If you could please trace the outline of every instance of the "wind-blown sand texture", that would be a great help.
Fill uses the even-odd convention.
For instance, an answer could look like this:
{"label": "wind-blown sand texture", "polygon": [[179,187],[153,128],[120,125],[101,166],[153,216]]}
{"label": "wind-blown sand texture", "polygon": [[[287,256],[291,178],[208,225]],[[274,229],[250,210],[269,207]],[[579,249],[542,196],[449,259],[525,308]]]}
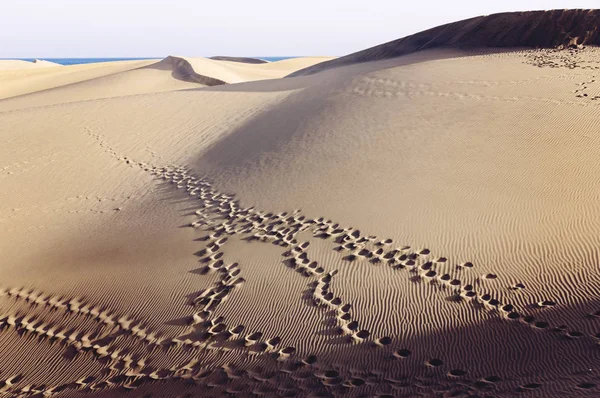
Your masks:
{"label": "wind-blown sand texture", "polygon": [[[575,49],[427,50],[395,58],[352,64],[304,76],[189,89],[198,83],[173,79],[171,91],[162,76],[167,64],[110,66],[124,69],[95,78],[0,101],[0,252],[2,256],[0,303],[0,393],[6,396],[244,396],[503,396],[548,397],[599,396],[600,372],[599,173],[600,49],[588,47]],[[285,62],[241,66],[263,70],[284,70]],[[224,80],[241,71],[232,67],[210,77]],[[120,86],[118,95],[105,95],[104,85]],[[187,62],[207,77],[197,66],[210,61]],[[152,92],[153,77],[161,84]]]}

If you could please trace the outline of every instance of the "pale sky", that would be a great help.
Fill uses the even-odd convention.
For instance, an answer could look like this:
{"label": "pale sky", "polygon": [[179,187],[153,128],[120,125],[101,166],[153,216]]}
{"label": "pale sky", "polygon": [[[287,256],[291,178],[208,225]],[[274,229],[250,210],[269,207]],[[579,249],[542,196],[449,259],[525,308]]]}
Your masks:
{"label": "pale sky", "polygon": [[576,8],[600,8],[600,0],[507,0],[503,1],[465,0],[444,1],[392,0],[179,0],[0,0],[0,58],[123,57],[165,56],[170,55],[203,56],[221,55],[246,56],[343,55],[415,33],[441,24],[485,14],[507,11]]}

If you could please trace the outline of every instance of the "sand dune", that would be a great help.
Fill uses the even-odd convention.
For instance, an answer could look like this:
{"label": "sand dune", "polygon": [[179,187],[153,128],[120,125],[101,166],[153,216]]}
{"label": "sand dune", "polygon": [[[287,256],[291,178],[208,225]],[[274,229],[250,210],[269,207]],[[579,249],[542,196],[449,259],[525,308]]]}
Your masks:
{"label": "sand dune", "polygon": [[600,33],[598,29],[600,22],[600,10],[553,10],[551,11],[538,11],[501,13],[477,17],[440,26],[326,62],[294,72],[290,76],[301,76],[340,66],[392,58],[424,50],[438,48],[516,48],[521,47],[544,48],[552,48],[582,45],[600,45]]}
{"label": "sand dune", "polygon": [[202,58],[186,58],[170,56],[160,61],[151,60],[111,62],[100,64],[75,65],[61,68],[53,73],[38,75],[23,73],[17,74],[0,72],[0,80],[7,82],[0,90],[0,96],[13,99],[2,104],[3,110],[28,108],[99,99],[172,91],[256,80],[280,78],[295,70],[329,59],[325,57],[309,57],[286,60],[265,64],[241,64],[237,62],[218,61]]}
{"label": "sand dune", "polygon": [[19,68],[15,70],[0,70],[0,99],[8,98],[40,91],[93,79],[139,68],[157,62],[154,60],[146,61],[124,61],[99,63],[42,68]]}
{"label": "sand dune", "polygon": [[5,101],[4,109],[15,109],[44,106],[114,97],[135,95],[167,91],[171,91],[202,87],[196,82],[174,78],[172,70],[164,70],[157,68],[152,63],[151,67],[144,67],[106,75],[37,92],[19,96],[9,100]]}
{"label": "sand dune", "polygon": [[272,79],[284,77],[292,71],[333,59],[333,57],[305,57],[288,59],[270,63],[252,64],[229,61],[218,61],[206,58],[170,57],[171,62],[176,62],[178,71],[183,79],[197,80],[201,82],[205,79],[209,80],[201,84],[203,84],[211,86],[226,83],[238,83],[256,80]]}
{"label": "sand dune", "polygon": [[[220,85],[221,84],[227,84],[224,80],[219,79],[199,73],[194,67],[202,71],[202,66],[201,61],[192,61],[195,65],[194,65],[187,59],[180,57],[175,57],[169,56],[162,61],[154,65],[155,68],[163,68],[172,71],[174,76],[182,80],[193,82],[208,86]],[[208,72],[214,75],[214,73]]]}
{"label": "sand dune", "polygon": [[31,62],[30,61],[16,60],[4,60],[0,59],[0,71],[7,70],[33,69],[37,68],[52,67],[62,66],[62,65],[55,63],[47,61],[41,60],[35,60]]}
{"label": "sand dune", "polygon": [[[276,79],[319,59],[296,59],[258,65],[174,56],[158,62],[74,68],[73,75],[54,72],[33,83],[54,88],[0,101],[0,252],[4,256],[0,277],[0,396],[210,396],[462,396],[593,397],[600,392],[599,220],[597,134],[600,92],[598,47],[570,49],[428,49],[397,57],[359,62],[292,79]],[[209,87],[196,81],[211,78],[227,83]]]}

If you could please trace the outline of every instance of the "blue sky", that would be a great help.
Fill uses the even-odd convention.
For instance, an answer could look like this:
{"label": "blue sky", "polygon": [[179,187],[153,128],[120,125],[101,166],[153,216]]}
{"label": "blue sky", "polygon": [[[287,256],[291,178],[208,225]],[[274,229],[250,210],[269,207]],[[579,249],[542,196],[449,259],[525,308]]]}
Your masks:
{"label": "blue sky", "polygon": [[600,0],[590,1],[529,0],[496,2],[477,0],[434,1],[376,0],[363,1],[345,0],[305,0],[299,1],[269,0],[179,0],[170,2],[166,0],[6,0],[0,9],[0,58],[97,57],[123,57],[181,55],[194,56],[226,55],[249,56],[322,55],[343,55],[445,23],[480,15],[504,11],[567,8],[600,8]]}

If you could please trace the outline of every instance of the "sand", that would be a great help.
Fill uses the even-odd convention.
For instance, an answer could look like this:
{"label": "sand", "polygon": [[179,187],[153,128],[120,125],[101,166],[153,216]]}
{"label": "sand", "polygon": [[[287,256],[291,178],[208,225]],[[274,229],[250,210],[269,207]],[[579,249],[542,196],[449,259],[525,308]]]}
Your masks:
{"label": "sand", "polygon": [[62,66],[59,64],[48,61],[40,60],[29,61],[17,60],[0,59],[0,70],[11,70],[30,69],[34,69],[47,67],[51,67]]}
{"label": "sand", "polygon": [[[166,67],[173,59],[136,64],[97,65],[39,77],[40,88],[14,84],[29,94],[0,100],[0,254],[0,325],[1,393],[7,396],[121,396],[130,390],[130,396],[498,396],[598,396],[600,386],[599,220],[597,130],[600,95],[600,48],[589,46],[577,49],[428,49],[393,58],[354,63],[295,78],[282,78],[316,60],[293,60],[262,64],[183,58],[176,73]],[[222,80],[225,84],[202,86],[199,76]]]}
{"label": "sand", "polygon": [[228,61],[246,63],[254,64],[258,64],[267,63],[268,61],[257,58],[241,57],[219,56],[214,56],[209,58],[213,60]]}
{"label": "sand", "polygon": [[[56,64],[35,67],[29,66],[39,64],[25,61],[0,61],[0,99],[4,99],[21,96],[19,100],[11,101],[11,108],[20,104],[27,107],[38,106],[103,98],[169,91],[259,80],[281,78],[295,71],[317,63],[332,59],[332,57],[305,57],[260,64],[250,64],[231,61],[221,61],[204,58],[195,58],[170,56],[162,60],[147,60],[119,61],[51,67]],[[34,96],[25,96],[34,92]]]}
{"label": "sand", "polygon": [[315,65],[293,72],[291,76],[307,75],[339,66],[393,58],[424,50],[439,48],[458,48],[467,49],[490,48],[566,48],[581,45],[600,45],[600,32],[598,28],[600,21],[600,10],[574,9],[576,10],[564,10],[509,12],[476,17],[439,26],[405,37]]}

